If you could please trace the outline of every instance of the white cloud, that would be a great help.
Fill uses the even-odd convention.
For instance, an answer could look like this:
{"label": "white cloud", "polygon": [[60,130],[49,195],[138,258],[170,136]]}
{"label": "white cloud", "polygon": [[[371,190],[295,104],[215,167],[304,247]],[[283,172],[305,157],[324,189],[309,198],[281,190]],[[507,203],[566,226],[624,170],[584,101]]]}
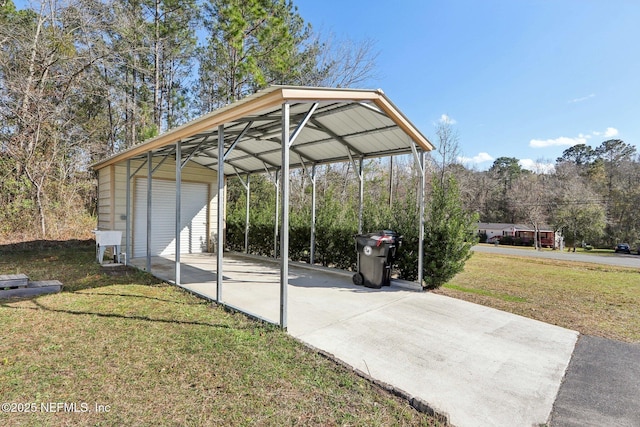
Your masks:
{"label": "white cloud", "polygon": [[481,152],[476,155],[472,157],[459,156],[457,159],[459,163],[466,164],[478,164],[486,162],[496,160],[492,156],[485,152]]}
{"label": "white cloud", "polygon": [[573,138],[567,137],[561,137],[553,139],[542,140],[538,139],[533,139],[529,141],[529,146],[535,148],[543,148],[553,146],[571,146],[579,144],[585,144],[587,139],[587,138],[581,135]]}
{"label": "white cloud", "polygon": [[603,132],[601,132],[595,131],[591,133],[595,136],[600,136],[608,138],[611,137],[616,136],[620,133],[619,132],[616,128],[610,127],[609,127]]}
{"label": "white cloud", "polygon": [[550,163],[542,163],[538,161],[535,161],[531,159],[522,159],[518,162],[522,168],[538,173],[546,174],[553,173],[555,169],[554,164]]}
{"label": "white cloud", "polygon": [[573,99],[567,102],[570,103],[577,103],[585,101],[595,97],[596,95],[592,93],[593,94],[591,94],[587,96]]}
{"label": "white cloud", "polygon": [[457,123],[457,121],[446,114],[442,114],[439,120],[440,123],[448,124],[452,125]]}
{"label": "white cloud", "polygon": [[560,137],[552,139],[548,139],[544,140],[540,139],[530,139],[529,146],[533,148],[542,148],[556,146],[573,146],[579,144],[586,144],[588,140],[595,136],[598,137],[611,138],[617,136],[620,132],[615,128],[609,127],[603,132],[594,131],[589,134],[580,133],[577,137]]}

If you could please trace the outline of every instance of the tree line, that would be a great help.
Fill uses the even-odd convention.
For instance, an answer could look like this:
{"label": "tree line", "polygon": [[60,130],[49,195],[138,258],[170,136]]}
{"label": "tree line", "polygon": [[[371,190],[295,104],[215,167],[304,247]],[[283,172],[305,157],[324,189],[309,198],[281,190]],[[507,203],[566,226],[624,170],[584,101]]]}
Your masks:
{"label": "tree line", "polygon": [[640,160],[636,152],[636,147],[618,139],[609,139],[595,147],[585,144],[579,144],[568,148],[557,158],[552,172],[542,171],[531,171],[523,169],[516,158],[502,157],[496,159],[489,170],[482,172],[460,169],[461,175],[465,177],[466,205],[478,212],[483,222],[503,222],[528,224],[536,231],[543,225],[562,232],[566,243],[575,249],[576,245],[587,244],[595,247],[612,248],[616,243],[625,242],[635,245],[640,241],[640,221],[636,212],[640,197]]}
{"label": "tree line", "polygon": [[[489,169],[481,171],[467,168],[458,161],[458,135],[452,124],[442,123],[436,128],[436,151],[428,155],[425,173],[433,181],[426,188],[425,249],[440,242],[473,242],[476,237],[469,234],[469,230],[476,232],[475,221],[525,224],[535,230],[549,227],[563,234],[567,247],[574,248],[584,243],[596,247],[611,248],[618,242],[638,243],[640,237],[640,223],[635,209],[640,201],[640,162],[635,147],[617,139],[607,140],[595,148],[582,144],[567,148],[556,161],[553,170],[531,171],[523,168],[516,157],[498,157]],[[366,161],[364,168],[364,232],[391,228],[406,237],[398,261],[398,274],[411,281],[416,279],[418,216],[417,194],[419,173],[412,155],[399,157]],[[352,163],[322,166],[317,173],[317,262],[344,268],[355,268],[356,258],[352,237],[358,230],[359,182]],[[249,252],[274,256],[275,189],[273,176],[252,177]],[[293,259],[308,260],[311,216],[311,182],[307,171],[294,171],[291,178],[291,224],[297,231],[292,233],[291,251]],[[236,180],[229,180],[228,243],[236,250],[244,251],[246,189]],[[436,248],[425,257],[432,262],[454,248]],[[437,235],[448,231],[458,237]],[[446,191],[453,184],[452,195]]]}
{"label": "tree line", "polygon": [[374,75],[376,54],[372,40],[340,39],[331,34],[319,34],[301,17],[291,0],[35,0],[26,9],[18,10],[12,0],[1,0],[0,5],[0,206],[0,236],[29,236],[33,238],[59,238],[91,222],[95,207],[95,188],[88,168],[89,164],[273,84],[349,87],[360,84]]}
{"label": "tree line", "polygon": [[[0,206],[0,236],[1,240],[66,238],[95,227],[96,190],[89,164],[272,84],[348,87],[359,86],[375,77],[375,44],[370,40],[354,41],[316,32],[298,12],[292,0],[54,0],[32,3],[28,9],[17,10],[12,0],[0,0]],[[605,248],[623,240],[634,245],[640,238],[640,225],[634,216],[639,200],[640,165],[635,147],[620,140],[609,140],[596,147],[579,145],[566,149],[551,172],[524,170],[515,157],[499,157],[486,171],[471,170],[458,162],[458,137],[451,123],[441,123],[434,132],[437,151],[429,155],[424,172],[427,176],[427,233],[440,232],[429,225],[437,223],[458,240],[472,242],[467,221],[526,223],[536,229],[544,225],[561,231],[570,246],[585,242]],[[419,172],[411,156],[365,162],[365,203],[364,232],[380,228],[395,228],[405,236],[405,258],[398,263],[407,278],[414,274],[417,245],[417,193]],[[318,170],[318,262],[342,266],[354,265],[351,234],[357,231],[358,189],[353,164],[322,165]],[[252,177],[250,250],[266,254],[273,250],[275,197],[273,176]],[[308,256],[308,226],[310,218],[310,176],[303,170],[291,172],[292,227],[299,227],[300,244],[292,243],[292,252],[301,259]],[[244,227],[244,189],[233,177],[229,181],[229,245],[239,248]]]}

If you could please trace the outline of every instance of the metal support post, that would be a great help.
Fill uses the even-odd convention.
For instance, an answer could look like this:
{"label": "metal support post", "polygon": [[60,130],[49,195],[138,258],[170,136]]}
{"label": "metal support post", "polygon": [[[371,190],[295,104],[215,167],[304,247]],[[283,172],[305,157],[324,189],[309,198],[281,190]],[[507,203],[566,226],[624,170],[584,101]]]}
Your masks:
{"label": "metal support post", "polygon": [[175,284],[180,286],[181,280],[181,266],[180,262],[181,250],[180,242],[181,226],[181,181],[182,159],[182,145],[179,140],[176,144],[175,162],[176,160],[175,179],[176,205],[175,216]]}
{"label": "metal support post", "polygon": [[425,210],[424,206],[425,198],[425,152],[421,151],[419,155],[420,184],[419,195],[419,229],[418,252],[418,282],[422,287],[423,283],[423,274],[424,252],[424,243],[425,221],[424,217],[425,215]]}
{"label": "metal support post", "polygon": [[425,192],[425,152],[421,150],[419,153],[415,143],[411,141],[410,144],[414,157],[415,162],[418,167],[420,175],[419,182],[418,200],[419,210],[419,228],[418,251],[418,283],[423,286],[424,242],[424,234],[425,222],[424,218],[425,212],[424,206]]}
{"label": "metal support post", "polygon": [[287,299],[288,277],[289,239],[289,146],[290,134],[289,136],[290,107],[288,103],[284,103],[282,107],[282,143],[281,147],[282,151],[281,186],[282,198],[282,218],[281,241],[281,266],[280,289],[280,326],[283,330],[287,328]]}
{"label": "metal support post", "polygon": [[311,177],[312,189],[311,201],[312,205],[311,210],[311,217],[310,256],[309,263],[313,265],[315,262],[315,239],[316,227],[315,229],[316,221],[316,166],[315,163],[312,167]]}
{"label": "metal support post", "polygon": [[125,215],[126,219],[125,224],[125,264],[128,265],[131,254],[131,196],[131,162],[129,158],[126,163],[126,210]]}
{"label": "metal support post", "polygon": [[224,147],[224,125],[218,125],[218,144],[217,197],[218,201],[217,208],[217,255],[216,278],[217,285],[216,302],[220,303],[222,299],[223,271],[223,248],[224,242],[223,238],[224,228]]}
{"label": "metal support post", "polygon": [[394,173],[393,162],[394,156],[390,156],[390,161],[389,166],[390,164],[389,173],[389,208],[391,209],[393,206],[393,179]]}
{"label": "metal support post", "polygon": [[152,153],[150,150],[147,154],[147,216],[146,255],[146,271],[151,273],[151,264],[152,222],[152,175],[153,171],[152,158]]}
{"label": "metal support post", "polygon": [[246,195],[245,230],[245,253],[249,254],[249,232],[250,224],[249,226],[250,220],[250,174],[247,174],[246,183]]}
{"label": "metal support post", "polygon": [[279,232],[278,234],[279,228],[279,199],[280,195],[279,190],[279,171],[275,171],[275,193],[276,197],[275,204],[275,214],[274,237],[274,259],[277,259],[278,255],[278,240]]}
{"label": "metal support post", "polygon": [[363,233],[363,214],[364,192],[364,184],[363,161],[362,156],[359,160],[359,168],[358,172],[359,180],[359,199],[358,228],[358,233],[361,234]]}

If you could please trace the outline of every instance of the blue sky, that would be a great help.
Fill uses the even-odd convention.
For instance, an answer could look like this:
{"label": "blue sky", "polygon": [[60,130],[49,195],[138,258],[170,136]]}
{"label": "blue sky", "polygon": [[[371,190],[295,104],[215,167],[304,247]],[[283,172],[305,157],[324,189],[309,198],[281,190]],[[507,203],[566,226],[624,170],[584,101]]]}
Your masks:
{"label": "blue sky", "polygon": [[[517,157],[526,168],[541,163],[552,163],[571,145],[583,143],[596,147],[609,138],[617,138],[640,148],[640,0],[293,0],[301,16],[322,34],[333,32],[338,38],[373,39],[379,52],[376,74],[380,77],[362,86],[366,88],[381,88],[421,131],[436,144],[435,129],[439,120],[449,120],[459,135],[460,154],[468,168],[486,169],[500,156]],[[24,7],[26,0],[13,0],[20,7]]]}
{"label": "blue sky", "polygon": [[458,133],[461,154],[468,167],[483,169],[490,167],[496,157],[517,157],[525,167],[538,163],[552,163],[571,145],[583,143],[596,147],[608,139],[617,138],[640,148],[640,0],[419,0],[293,0],[301,16],[317,30],[352,39],[374,39],[379,52],[377,73],[381,77],[367,84],[367,88],[381,88],[423,133],[435,143],[435,127],[439,120],[449,120]]}

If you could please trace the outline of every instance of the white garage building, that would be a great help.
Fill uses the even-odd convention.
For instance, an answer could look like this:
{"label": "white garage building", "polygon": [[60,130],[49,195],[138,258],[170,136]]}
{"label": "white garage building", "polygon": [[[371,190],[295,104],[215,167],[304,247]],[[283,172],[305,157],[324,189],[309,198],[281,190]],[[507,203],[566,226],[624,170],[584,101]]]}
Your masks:
{"label": "white garage building", "polygon": [[[150,255],[175,255],[176,241],[175,235],[176,199],[175,158],[156,158],[152,157],[152,174],[150,199],[147,192],[148,172],[148,164],[146,160],[133,159],[98,169],[98,193],[99,197],[98,216],[98,230],[121,230],[123,234],[123,247],[129,248],[124,251],[130,257],[145,257],[147,253],[147,225],[152,225],[152,238],[150,242]],[[216,225],[217,175],[216,171],[191,162],[182,169],[180,247],[181,253],[197,253],[210,251],[211,247],[209,236],[210,224]],[[151,223],[147,221],[148,200],[151,202]],[[127,222],[127,212],[131,213],[132,223]],[[131,177],[127,188],[127,174]],[[126,229],[130,230],[127,238]]]}

